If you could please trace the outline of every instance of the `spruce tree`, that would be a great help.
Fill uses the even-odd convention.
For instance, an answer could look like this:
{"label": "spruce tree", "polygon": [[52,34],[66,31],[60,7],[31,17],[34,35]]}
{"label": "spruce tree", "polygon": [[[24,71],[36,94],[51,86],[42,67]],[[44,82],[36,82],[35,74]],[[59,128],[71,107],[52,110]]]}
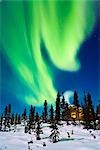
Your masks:
{"label": "spruce tree", "polygon": [[93,121],[95,127],[95,116],[94,107],[92,103],[91,95],[88,93],[86,98],[86,95],[84,95],[84,104],[83,108],[84,118],[86,128],[90,128],[91,126],[91,121]]}
{"label": "spruce tree", "polygon": [[1,132],[3,121],[3,115],[2,113],[0,120],[0,130]]}
{"label": "spruce tree", "polygon": [[25,108],[23,113],[22,116],[25,121],[27,118],[26,108]]}
{"label": "spruce tree", "polygon": [[57,122],[57,124],[59,120],[60,122],[60,96],[59,92],[58,92],[56,100],[56,109],[55,114],[56,112],[55,116],[56,114],[55,119]]}
{"label": "spruce tree", "polygon": [[52,127],[50,138],[54,144],[55,143],[58,142],[59,136],[60,132],[59,134],[58,128],[56,122]]}
{"label": "spruce tree", "polygon": [[11,125],[15,124],[14,123],[14,113],[12,113],[11,120]]}
{"label": "spruce tree", "polygon": [[6,119],[7,115],[7,107],[6,105],[4,112],[4,116]]}
{"label": "spruce tree", "polygon": [[15,117],[15,125],[18,124],[18,114],[16,112]]}
{"label": "spruce tree", "polygon": [[47,107],[47,100],[45,100],[44,105],[44,119],[46,123],[48,118]]}
{"label": "spruce tree", "polygon": [[89,117],[88,118],[89,126],[92,120],[93,122],[95,127],[95,116],[94,105],[93,107],[91,96],[89,92],[87,95],[87,109]]}
{"label": "spruce tree", "polygon": [[65,109],[65,99],[64,94],[62,100],[61,105],[62,109]]}
{"label": "spruce tree", "polygon": [[11,103],[10,105],[9,103],[8,108],[9,118],[11,115]]}
{"label": "spruce tree", "polygon": [[11,105],[9,105],[7,106],[6,106],[4,111],[4,115],[5,121],[4,119],[4,124],[5,128],[4,126],[5,129],[5,131],[7,126],[10,130],[11,122],[11,120],[9,111],[9,107]]}
{"label": "spruce tree", "polygon": [[36,140],[40,140],[40,138],[41,140],[40,135],[42,132],[40,124],[40,121],[37,122],[36,133]]}
{"label": "spruce tree", "polygon": [[53,105],[51,105],[50,110],[50,122],[52,123],[54,120],[54,112]]}
{"label": "spruce tree", "polygon": [[34,123],[35,115],[35,106],[34,108],[31,104],[30,110],[29,119],[29,123],[32,124]]}
{"label": "spruce tree", "polygon": [[68,103],[65,103],[65,107],[62,113],[62,120],[66,121],[68,126],[69,124],[70,112],[69,106]]}
{"label": "spruce tree", "polygon": [[45,118],[44,111],[42,111],[42,121],[45,122]]}
{"label": "spruce tree", "polygon": [[4,110],[4,118],[2,123],[3,125],[3,130],[6,131],[7,123],[7,105]]}
{"label": "spruce tree", "polygon": [[21,118],[19,113],[18,118],[18,124],[21,124]]}
{"label": "spruce tree", "polygon": [[85,125],[87,129],[89,122],[88,124],[89,118],[89,114],[87,104],[87,98],[84,92],[84,100],[83,111],[85,124]]}
{"label": "spruce tree", "polygon": [[76,91],[74,91],[74,99],[73,103],[78,109],[80,105],[79,104],[78,95]]}
{"label": "spruce tree", "polygon": [[38,112],[36,112],[35,121],[38,122],[39,120],[39,116]]}

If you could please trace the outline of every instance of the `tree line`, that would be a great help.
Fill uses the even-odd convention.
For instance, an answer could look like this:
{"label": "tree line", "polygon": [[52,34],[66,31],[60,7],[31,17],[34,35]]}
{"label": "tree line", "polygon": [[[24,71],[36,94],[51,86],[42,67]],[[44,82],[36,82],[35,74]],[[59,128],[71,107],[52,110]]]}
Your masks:
{"label": "tree line", "polygon": [[[44,101],[42,114],[39,114],[39,112],[37,112],[35,106],[32,106],[31,104],[30,108],[29,113],[27,112],[26,108],[24,109],[22,114],[15,114],[12,112],[12,108],[11,104],[7,105],[4,110],[4,111],[0,117],[0,130],[3,131],[11,130],[12,125],[23,124],[25,127],[25,133],[29,132],[30,134],[31,132],[31,130],[35,130],[37,136],[37,140],[41,139],[40,138],[40,134],[42,134],[41,125],[42,121],[44,123],[49,123],[52,129],[52,133],[50,137],[53,137],[55,140],[59,133],[57,129],[57,124],[60,124],[61,121],[66,121],[67,126],[68,125],[70,124],[70,120],[75,126],[76,122],[75,118],[71,119],[70,108],[70,106],[65,99],[64,95],[58,92],[57,95],[55,103],[55,105],[53,105],[49,106],[47,100]],[[93,101],[92,103],[92,98],[90,93],[84,94],[84,101],[80,104],[78,93],[77,91],[74,91],[73,98],[73,105],[77,110],[81,107],[83,111],[84,117],[83,115],[83,120],[78,120],[76,121],[81,121],[81,123],[85,126],[83,127],[88,129],[91,128],[96,129],[97,124],[96,121],[97,119],[100,126],[100,119],[98,119],[97,114],[94,108]]]}

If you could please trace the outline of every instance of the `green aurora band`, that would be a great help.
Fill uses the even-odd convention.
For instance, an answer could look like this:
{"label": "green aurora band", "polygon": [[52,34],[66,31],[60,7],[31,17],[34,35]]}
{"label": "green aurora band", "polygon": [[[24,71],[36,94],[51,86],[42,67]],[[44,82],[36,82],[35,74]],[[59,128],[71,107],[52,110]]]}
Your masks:
{"label": "green aurora band", "polygon": [[27,104],[31,104],[41,106],[46,98],[48,100],[49,104],[54,103],[55,98],[57,90],[53,83],[54,76],[52,69],[44,60],[42,55],[41,48],[41,41],[43,41],[46,48],[45,49],[53,64],[53,65],[59,69],[67,71],[76,71],[80,69],[80,64],[77,58],[77,56],[80,47],[83,42],[89,35],[92,31],[95,21],[95,16],[94,5],[93,1],[81,0],[83,1],[73,0],[68,1],[46,0],[34,0],[32,1],[9,1],[1,2],[1,7],[2,33],[0,37],[0,42],[4,49],[4,53],[8,59],[11,66],[16,73],[22,83],[27,86],[30,92],[25,94],[20,93],[16,93],[19,99],[23,100]]}

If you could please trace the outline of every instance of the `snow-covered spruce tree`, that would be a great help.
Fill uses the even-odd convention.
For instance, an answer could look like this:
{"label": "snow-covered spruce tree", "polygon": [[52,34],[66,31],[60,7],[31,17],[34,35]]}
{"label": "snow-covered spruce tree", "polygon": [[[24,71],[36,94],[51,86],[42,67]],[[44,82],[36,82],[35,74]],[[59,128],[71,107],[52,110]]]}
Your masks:
{"label": "snow-covered spruce tree", "polygon": [[[88,93],[86,98],[86,96],[84,96],[84,104],[85,102],[84,107],[84,115],[85,127],[88,128],[95,128],[96,124],[95,126],[95,114],[94,107],[92,103],[91,95]],[[92,122],[93,124],[94,125],[91,124]]]}
{"label": "snow-covered spruce tree", "polygon": [[25,108],[22,114],[21,119],[21,123],[24,127],[25,126],[27,125],[27,121],[28,117],[27,116],[27,112],[26,108]]}
{"label": "snow-covered spruce tree", "polygon": [[3,115],[3,113],[0,118],[0,132],[2,128],[2,127]]}
{"label": "snow-covered spruce tree", "polygon": [[[100,102],[99,104],[96,108],[96,129],[99,130],[100,130]],[[99,103],[100,101],[100,100],[98,101]]]}
{"label": "snow-covered spruce tree", "polygon": [[84,94],[84,105],[82,106],[83,110],[84,118],[84,123],[86,129],[88,126],[88,118],[89,116],[87,106],[87,99],[85,93]]}
{"label": "snow-covered spruce tree", "polygon": [[70,111],[68,103],[66,101],[64,108],[62,112],[62,120],[65,121],[66,121],[67,125],[69,125],[70,113]]}
{"label": "snow-covered spruce tree", "polygon": [[95,113],[93,104],[91,95],[90,94],[89,92],[87,95],[87,98],[88,104],[87,104],[89,108],[88,108],[90,112],[89,112],[91,116],[91,121],[95,121]]}
{"label": "snow-covered spruce tree", "polygon": [[32,128],[32,131],[35,127],[35,106],[34,108],[31,104],[30,110],[29,117],[28,127],[30,131]]}
{"label": "snow-covered spruce tree", "polygon": [[55,122],[54,125],[52,127],[50,138],[54,144],[55,143],[58,142],[59,138],[59,134],[60,134],[58,130],[57,124]]}
{"label": "snow-covered spruce tree", "polygon": [[2,120],[2,129],[3,131],[7,131],[11,130],[11,104],[9,104],[9,105],[5,107],[4,114]]}
{"label": "snow-covered spruce tree", "polygon": [[36,140],[40,140],[41,139],[40,135],[42,132],[40,121],[38,121],[36,127],[36,132],[35,130],[36,134]]}

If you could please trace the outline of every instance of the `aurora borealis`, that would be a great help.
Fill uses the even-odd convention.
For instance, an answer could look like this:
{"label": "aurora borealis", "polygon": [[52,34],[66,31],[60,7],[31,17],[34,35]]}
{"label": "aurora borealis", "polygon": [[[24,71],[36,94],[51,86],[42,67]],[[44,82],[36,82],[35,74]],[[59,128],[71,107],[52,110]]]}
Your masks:
{"label": "aurora borealis", "polygon": [[[72,0],[68,1],[48,0],[39,0],[25,1],[19,0],[21,1],[9,1],[1,2],[1,33],[0,38],[1,50],[0,48],[2,54],[5,58],[8,65],[12,73],[11,77],[7,76],[3,79],[2,76],[2,81],[1,88],[9,93],[15,97],[20,101],[26,104],[31,105],[41,106],[46,98],[50,104],[55,102],[56,93],[59,89],[58,88],[54,81],[61,82],[59,77],[57,81],[55,70],[73,73],[74,72],[78,72],[82,67],[81,60],[78,59],[78,55],[80,51],[80,47],[84,42],[92,33],[96,23],[96,16],[95,3],[92,1],[82,0],[84,1]],[[42,55],[44,50],[49,59],[51,63],[51,65],[45,56]],[[65,82],[67,84],[67,76]],[[8,69],[6,65],[5,70]]]}

